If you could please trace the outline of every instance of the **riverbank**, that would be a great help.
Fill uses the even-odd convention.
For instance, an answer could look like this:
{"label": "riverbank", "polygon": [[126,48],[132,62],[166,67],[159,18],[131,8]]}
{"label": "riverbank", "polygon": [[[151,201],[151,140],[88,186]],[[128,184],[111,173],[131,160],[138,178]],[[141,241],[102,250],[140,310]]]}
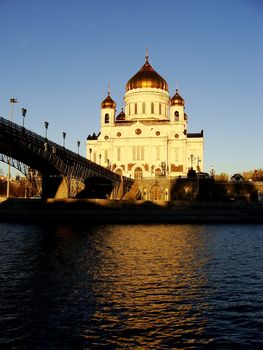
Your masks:
{"label": "riverbank", "polygon": [[153,202],[140,200],[136,201],[124,201],[97,199],[69,199],[63,200],[49,199],[45,200],[37,199],[10,198],[0,203],[0,222],[45,223],[63,223],[86,224],[100,224],[167,223],[263,223],[263,202],[229,202],[225,203],[213,202],[207,202],[159,201]]}

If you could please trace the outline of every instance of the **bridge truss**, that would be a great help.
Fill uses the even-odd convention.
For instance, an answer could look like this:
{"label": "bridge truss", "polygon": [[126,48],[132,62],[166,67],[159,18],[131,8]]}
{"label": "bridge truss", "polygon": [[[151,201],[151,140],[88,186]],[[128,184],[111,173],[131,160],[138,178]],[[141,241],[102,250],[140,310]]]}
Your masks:
{"label": "bridge truss", "polygon": [[113,185],[116,192],[122,181],[124,186],[128,188],[132,186],[133,180],[125,177],[121,177],[117,174],[75,153],[56,143],[10,121],[4,118],[0,117],[0,160],[14,167],[20,171],[32,182],[29,169],[37,170],[43,176],[62,176],[84,182],[89,178],[94,178],[98,177],[108,179]]}

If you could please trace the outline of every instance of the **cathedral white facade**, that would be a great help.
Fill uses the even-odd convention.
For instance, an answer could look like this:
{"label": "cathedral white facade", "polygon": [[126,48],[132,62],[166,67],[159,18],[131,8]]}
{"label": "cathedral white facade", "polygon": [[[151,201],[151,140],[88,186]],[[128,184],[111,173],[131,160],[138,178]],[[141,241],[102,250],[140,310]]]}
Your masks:
{"label": "cathedral white facade", "polygon": [[89,135],[87,139],[87,158],[96,163],[124,176],[139,179],[167,177],[165,178],[173,178],[186,175],[190,167],[199,172],[203,172],[203,130],[198,133],[188,133],[188,117],[185,111],[185,103],[177,89],[174,95],[170,98],[167,82],[151,67],[147,54],[145,62],[139,71],[127,82],[124,100],[124,108],[116,115],[116,104],[109,93],[101,104],[100,130],[98,134]]}

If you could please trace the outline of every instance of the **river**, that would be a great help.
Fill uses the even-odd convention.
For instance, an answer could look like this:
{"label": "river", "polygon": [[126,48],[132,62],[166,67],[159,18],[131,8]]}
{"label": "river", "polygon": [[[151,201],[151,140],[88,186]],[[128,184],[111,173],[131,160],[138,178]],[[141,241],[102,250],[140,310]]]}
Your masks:
{"label": "river", "polygon": [[263,225],[132,225],[70,226],[26,225],[1,223],[0,228],[0,345],[2,349],[115,349],[261,349],[263,345]]}

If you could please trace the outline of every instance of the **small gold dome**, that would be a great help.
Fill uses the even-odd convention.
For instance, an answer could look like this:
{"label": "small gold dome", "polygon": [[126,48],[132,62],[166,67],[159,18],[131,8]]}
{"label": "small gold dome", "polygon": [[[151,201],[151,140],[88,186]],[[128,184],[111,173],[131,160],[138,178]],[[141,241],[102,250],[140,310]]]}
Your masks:
{"label": "small gold dome", "polygon": [[170,100],[171,107],[172,106],[177,105],[184,106],[185,104],[184,99],[179,95],[178,90],[179,89],[176,89],[176,93],[175,94]]}
{"label": "small gold dome", "polygon": [[168,85],[166,81],[155,71],[148,61],[148,56],[146,56],[146,61],[145,63],[139,71],[127,82],[126,87],[126,92],[133,89],[142,88],[153,88],[162,89],[168,91]]}
{"label": "small gold dome", "polygon": [[116,108],[116,104],[110,96],[108,92],[108,96],[103,100],[101,104],[101,108],[110,108],[114,109]]}
{"label": "small gold dome", "polygon": [[116,118],[116,121],[120,121],[125,120],[125,112],[123,110],[123,108]]}

